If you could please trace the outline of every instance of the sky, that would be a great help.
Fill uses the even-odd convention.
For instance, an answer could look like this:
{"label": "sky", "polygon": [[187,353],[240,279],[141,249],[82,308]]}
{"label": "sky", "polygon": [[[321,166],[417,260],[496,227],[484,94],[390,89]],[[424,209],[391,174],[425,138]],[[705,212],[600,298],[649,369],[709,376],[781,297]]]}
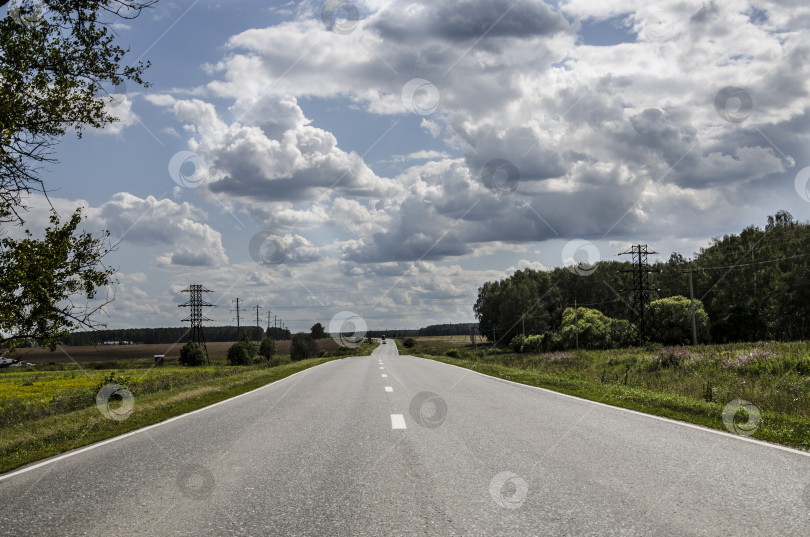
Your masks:
{"label": "sky", "polygon": [[[235,298],[253,324],[258,304],[262,326],[274,315],[295,332],[354,313],[371,329],[414,328],[437,323],[473,321],[478,286],[525,268],[546,269],[582,261],[614,260],[632,244],[646,244],[664,261],[675,251],[689,258],[714,238],[766,223],[767,216],[784,209],[806,222],[810,201],[810,5],[805,0],[703,1],[504,0],[344,1],[162,0],[133,21],[112,21],[118,43],[129,49],[124,62],[149,61],[148,89],[132,84],[112,89],[107,104],[120,121],[101,130],[62,139],[54,156],[60,161],[42,172],[54,207],[62,217],[83,206],[86,231],[109,230],[117,247],[105,261],[117,269],[117,283],[104,291],[115,299],[97,319],[111,328],[181,326],[183,289],[198,282],[208,288],[210,324],[235,324]],[[34,195],[25,226],[40,231],[47,222],[49,206]]]}

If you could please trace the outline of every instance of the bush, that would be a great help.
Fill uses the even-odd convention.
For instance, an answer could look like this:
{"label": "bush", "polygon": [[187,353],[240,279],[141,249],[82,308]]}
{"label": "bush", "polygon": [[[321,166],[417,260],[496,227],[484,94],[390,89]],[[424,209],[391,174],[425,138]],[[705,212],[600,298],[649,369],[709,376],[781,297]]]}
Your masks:
{"label": "bush", "polygon": [[519,334],[514,336],[510,342],[509,347],[512,352],[518,353],[522,352],[522,348],[526,338],[523,334]]}
{"label": "bush", "polygon": [[411,338],[406,338],[403,342],[403,346],[406,348],[413,348],[416,344],[416,343],[415,339]]}
{"label": "bush", "polygon": [[179,364],[186,366],[198,366],[202,365],[206,362],[207,358],[206,354],[202,346],[195,342],[188,342],[181,348],[179,360]]}
{"label": "bush", "polygon": [[545,335],[531,335],[525,338],[524,338],[519,352],[526,353],[537,353],[547,349],[544,346]]}
{"label": "bush", "polygon": [[[690,299],[683,296],[672,296],[650,302],[649,306],[645,313],[645,318],[650,329],[649,334],[652,341],[668,345],[680,345],[693,343]],[[695,299],[695,316],[698,341],[705,343],[710,339],[709,318],[701,301]]]}
{"label": "bush", "polygon": [[230,365],[249,365],[252,361],[252,357],[246,345],[242,341],[235,343],[227,350],[227,363]]}
{"label": "bush", "polygon": [[272,361],[275,354],[276,349],[275,340],[268,337],[263,338],[259,347],[258,353],[259,357],[269,362]]}
{"label": "bush", "polygon": [[455,358],[459,358],[459,351],[456,349],[449,349],[443,354],[448,357]]}
{"label": "bush", "polygon": [[315,342],[309,333],[296,333],[292,338],[290,349],[290,356],[292,361],[297,361],[307,359],[315,353],[317,349]]}

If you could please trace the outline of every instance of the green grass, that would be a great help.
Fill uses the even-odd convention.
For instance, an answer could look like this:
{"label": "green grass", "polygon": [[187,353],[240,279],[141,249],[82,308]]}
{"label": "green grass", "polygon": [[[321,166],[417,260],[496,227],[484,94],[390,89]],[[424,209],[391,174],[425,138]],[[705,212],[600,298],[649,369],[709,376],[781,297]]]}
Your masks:
{"label": "green grass", "polygon": [[[282,364],[271,368],[264,364],[238,367],[227,366],[223,355],[212,357],[210,366],[189,368],[178,366],[176,358],[159,367],[153,367],[152,359],[116,361],[88,364],[52,364],[30,368],[8,368],[0,372],[0,472],[5,472],[26,464],[171,418],[254,389],[314,366],[345,356],[369,355],[377,345],[365,343],[357,349],[340,348],[330,353],[319,352],[317,357],[291,363],[288,356],[282,356]],[[122,385],[133,394],[134,404],[131,415],[120,421],[105,417],[96,406],[96,395],[101,387],[110,382]],[[122,403],[110,401],[111,409]]]}
{"label": "green grass", "polygon": [[[760,412],[761,422],[752,437],[805,450],[810,449],[810,342],[736,344],[673,348],[623,349],[596,351],[572,351],[538,354],[516,354],[503,349],[491,349],[479,345],[477,350],[470,345],[452,345],[441,341],[420,342],[412,349],[401,348],[401,352],[425,357],[474,370],[485,374],[613,405],[723,430],[722,414],[728,403],[738,398],[753,403]],[[737,416],[738,421],[745,422],[746,415]]]}

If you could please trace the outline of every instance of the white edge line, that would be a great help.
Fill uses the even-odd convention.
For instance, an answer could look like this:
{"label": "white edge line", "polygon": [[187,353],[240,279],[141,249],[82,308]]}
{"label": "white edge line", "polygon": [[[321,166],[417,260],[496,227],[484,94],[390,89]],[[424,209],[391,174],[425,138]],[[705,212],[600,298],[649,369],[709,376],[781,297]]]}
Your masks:
{"label": "white edge line", "polygon": [[230,402],[271,386],[300,374],[333,362],[331,361],[308,368],[241,394],[183,414],[169,418],[163,421],[153,424],[104,440],[49,458],[45,460],[5,474],[0,475],[0,482],[5,480],[48,465],[123,439],[136,434],[144,432],[157,427],[212,408],[222,404]]}
{"label": "white edge line", "polygon": [[[519,383],[509,380],[484,374],[474,370],[434,360],[430,360],[437,363],[454,367],[477,374],[484,377],[526,388],[530,388],[542,391],[548,393],[596,405],[610,409],[621,411],[694,429],[710,433],[721,435],[726,437],[792,453],[810,457],[810,452],[806,452],[785,446],[756,439],[741,435],[736,435],[723,431],[702,426],[642,412],[587,399],[540,387]],[[428,358],[419,358],[429,360]]]}

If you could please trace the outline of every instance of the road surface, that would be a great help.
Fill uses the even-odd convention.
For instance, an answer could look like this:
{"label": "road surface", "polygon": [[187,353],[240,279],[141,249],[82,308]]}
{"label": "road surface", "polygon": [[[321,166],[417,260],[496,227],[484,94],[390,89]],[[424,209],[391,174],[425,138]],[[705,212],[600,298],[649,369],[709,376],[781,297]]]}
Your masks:
{"label": "road surface", "polygon": [[810,458],[804,454],[495,379],[433,361],[398,355],[391,341],[375,350],[374,356],[333,361],[252,392],[130,436],[39,466],[0,476],[0,531],[4,535],[177,535],[200,536],[247,535],[431,536],[476,535],[810,535]]}

